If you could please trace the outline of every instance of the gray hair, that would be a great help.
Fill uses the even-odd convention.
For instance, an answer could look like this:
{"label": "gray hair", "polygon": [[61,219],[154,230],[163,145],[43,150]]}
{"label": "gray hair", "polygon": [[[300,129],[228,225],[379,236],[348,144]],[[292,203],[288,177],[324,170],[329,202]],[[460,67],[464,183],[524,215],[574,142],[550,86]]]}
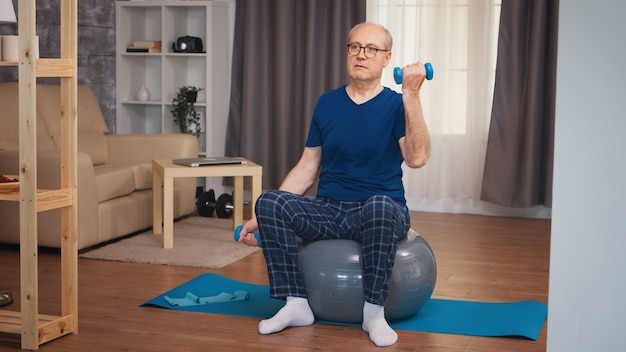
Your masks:
{"label": "gray hair", "polygon": [[373,25],[378,27],[382,29],[385,33],[385,44],[386,48],[385,49],[390,51],[392,48],[393,43],[393,39],[391,34],[389,30],[383,26],[379,24],[368,22],[364,22],[356,25],[350,30],[347,37],[347,39],[348,43],[352,35],[355,30],[366,25]]}

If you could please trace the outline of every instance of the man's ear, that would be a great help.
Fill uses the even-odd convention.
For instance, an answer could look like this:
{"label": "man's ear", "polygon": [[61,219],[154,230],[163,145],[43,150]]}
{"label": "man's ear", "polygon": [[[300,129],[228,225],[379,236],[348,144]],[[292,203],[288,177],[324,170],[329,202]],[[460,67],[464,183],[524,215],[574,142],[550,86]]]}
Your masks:
{"label": "man's ear", "polygon": [[392,52],[390,51],[386,53],[383,67],[387,67],[390,62],[392,56]]}

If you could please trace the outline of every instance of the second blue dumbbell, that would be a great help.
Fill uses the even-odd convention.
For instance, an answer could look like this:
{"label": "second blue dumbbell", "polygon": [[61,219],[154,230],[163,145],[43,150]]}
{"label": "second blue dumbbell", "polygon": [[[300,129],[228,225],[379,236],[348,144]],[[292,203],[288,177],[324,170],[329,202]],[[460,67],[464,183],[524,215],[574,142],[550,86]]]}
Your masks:
{"label": "second blue dumbbell", "polygon": [[[393,72],[395,84],[402,84],[403,78],[403,73],[402,68],[398,67],[395,67]],[[434,71],[431,63],[427,62],[424,66],[426,73],[426,79],[428,80],[432,80],[434,73]]]}
{"label": "second blue dumbbell", "polygon": [[[234,240],[238,242],[240,237],[240,233],[243,227],[243,225],[238,225],[234,231]],[[262,247],[261,243],[261,239],[259,234],[257,233],[253,233],[257,241],[258,245],[258,247]]]}

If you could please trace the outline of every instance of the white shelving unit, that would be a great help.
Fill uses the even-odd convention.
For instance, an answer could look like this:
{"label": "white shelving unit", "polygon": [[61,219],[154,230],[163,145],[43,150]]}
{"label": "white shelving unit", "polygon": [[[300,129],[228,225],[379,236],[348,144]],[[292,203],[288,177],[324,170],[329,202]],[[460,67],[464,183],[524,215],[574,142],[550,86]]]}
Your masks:
{"label": "white shelving unit", "polygon": [[[208,155],[223,155],[227,123],[230,88],[230,68],[233,32],[234,0],[215,0],[211,1],[116,1],[116,134],[137,133],[145,134],[176,133],[180,132],[170,112],[172,100],[181,86],[193,86],[201,88],[195,108],[205,116],[201,124],[203,134],[199,140],[201,153]],[[187,35],[202,38],[205,53],[175,53],[171,46],[178,37]],[[161,53],[126,53],[127,47],[135,41],[156,41],[162,41]],[[136,100],[136,94],[143,84],[150,92],[150,99],[146,101]]]}

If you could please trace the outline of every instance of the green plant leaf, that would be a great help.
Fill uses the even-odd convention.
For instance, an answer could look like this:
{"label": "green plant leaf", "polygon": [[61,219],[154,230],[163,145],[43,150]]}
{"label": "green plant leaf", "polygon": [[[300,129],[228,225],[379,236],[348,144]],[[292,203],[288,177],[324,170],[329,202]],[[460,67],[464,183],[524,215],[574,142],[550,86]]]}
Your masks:
{"label": "green plant leaf", "polygon": [[197,100],[197,95],[199,91],[203,90],[202,88],[191,86],[184,86],[179,88],[178,92],[172,101],[172,108],[170,111],[176,124],[182,133],[188,133],[193,135],[199,137],[201,133],[200,122],[200,117],[195,108],[195,104]]}

